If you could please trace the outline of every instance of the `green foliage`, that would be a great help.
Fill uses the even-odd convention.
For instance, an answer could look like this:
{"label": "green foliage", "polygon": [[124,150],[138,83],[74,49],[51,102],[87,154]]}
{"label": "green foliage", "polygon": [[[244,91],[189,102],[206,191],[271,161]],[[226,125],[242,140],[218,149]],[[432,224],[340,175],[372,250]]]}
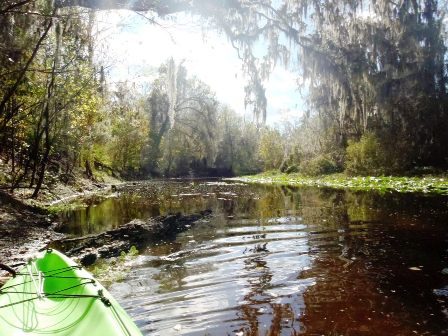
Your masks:
{"label": "green foliage", "polygon": [[108,150],[112,163],[112,167],[121,172],[124,177],[128,176],[132,177],[141,169],[143,152],[147,145],[149,139],[147,138],[149,129],[147,116],[144,113],[138,98],[133,96],[131,92],[131,88],[125,83],[121,83],[114,93],[115,97],[109,111],[109,115],[111,126],[111,134]]}
{"label": "green foliage", "polygon": [[255,125],[251,123],[243,121],[241,117],[235,116],[236,120],[239,120],[238,126],[238,135],[236,139],[234,151],[234,161],[233,172],[236,174],[242,174],[257,173],[262,171],[262,161],[259,157],[258,151],[259,145],[259,131]]}
{"label": "green foliage", "polygon": [[122,251],[118,257],[105,260],[101,260],[94,264],[90,269],[92,273],[103,285],[107,286],[117,282],[121,281],[127,277],[130,268],[132,263],[139,254],[138,250],[135,246],[131,246],[130,250],[128,252]]}
{"label": "green foliage", "polygon": [[[155,81],[145,106],[150,120],[149,124],[149,145],[146,160],[146,170],[153,175],[176,176],[186,176],[197,175],[201,176],[226,175],[256,172],[260,171],[258,159],[258,130],[252,123],[244,122],[242,118],[225,106],[221,106],[208,86],[197,78],[188,76],[186,68],[182,65],[176,65],[172,59],[160,67],[159,76]],[[173,80],[174,73],[178,73],[174,84]]]}
{"label": "green foliage", "polygon": [[278,130],[267,127],[262,130],[261,135],[259,146],[259,152],[260,158],[263,162],[265,170],[276,169],[280,169],[283,159],[284,155],[284,151],[283,138]]}
{"label": "green foliage", "polygon": [[335,162],[328,157],[324,155],[320,155],[302,163],[300,167],[300,172],[305,175],[314,176],[330,174],[334,173],[338,171],[338,167]]}
{"label": "green foliage", "polygon": [[[158,78],[151,83],[149,95],[137,95],[131,86],[118,84],[111,93],[105,85],[103,68],[94,62],[94,12],[87,13],[77,7],[56,9],[51,1],[43,0],[19,2],[4,0],[1,8],[17,5],[14,10],[0,13],[0,150],[0,154],[12,167],[9,180],[14,188],[23,185],[35,186],[37,192],[50,169],[56,174],[71,176],[72,170],[96,159],[129,177],[163,174],[168,176],[215,172],[253,173],[263,169],[278,169],[290,173],[297,171],[310,175],[327,174],[345,167],[349,174],[384,174],[408,170],[416,166],[446,167],[448,155],[447,94],[445,2],[425,1],[398,1],[335,2],[328,6],[318,6],[312,1],[289,3],[239,1],[230,9],[215,2],[206,10],[195,8],[226,32],[244,60],[243,69],[250,74],[246,92],[246,104],[253,106],[257,122],[265,119],[267,103],[263,84],[276,64],[294,61],[308,97],[309,109],[297,125],[291,124],[281,130],[253,125],[220,104],[208,86],[196,78],[188,75],[185,67],[171,59],[161,66]],[[266,38],[266,52],[253,49],[261,38]],[[361,136],[360,141],[346,141],[354,136]]]}
{"label": "green foliage", "polygon": [[151,92],[145,104],[145,109],[150,121],[149,138],[150,138],[147,156],[147,170],[152,174],[163,174],[167,176],[184,176],[196,171],[205,170],[212,165],[216,155],[217,117],[218,102],[214,94],[206,84],[195,77],[189,77],[186,69],[182,64],[178,64],[172,58],[159,68],[159,77],[154,81]]}
{"label": "green foliage", "polygon": [[[447,49],[446,42],[446,1],[402,1],[394,2],[381,0],[377,1],[334,1],[324,7],[323,2],[307,1],[254,2],[237,1],[238,9],[214,8],[215,20],[230,37],[232,43],[238,47],[244,60],[244,69],[250,73],[251,82],[246,91],[248,103],[255,101],[261,106],[266,106],[262,83],[267,79],[275,64],[295,63],[298,67],[299,86],[306,92],[309,109],[304,118],[301,139],[301,152],[313,156],[329,153],[346,147],[348,138],[359,136],[371,130],[381,137],[388,160],[382,168],[400,171],[414,165],[446,167],[448,154],[447,100],[448,74],[446,70]],[[264,43],[268,45],[265,55],[256,46]],[[349,169],[361,170],[360,166],[352,167],[350,162]],[[394,152],[400,157],[395,160]]]}
{"label": "green foliage", "polygon": [[349,141],[346,151],[346,170],[349,174],[358,175],[382,175],[385,171],[386,159],[383,147],[377,137],[372,133],[367,133],[363,135],[359,141]]}
{"label": "green foliage", "polygon": [[[16,11],[9,13],[0,13],[0,34],[6,33],[7,37],[0,42],[1,49],[6,51],[0,57],[0,72],[7,75],[0,78],[0,141],[7,145],[0,147],[0,155],[13,162],[11,176],[12,189],[25,184],[36,189],[33,196],[37,195],[43,183],[50,184],[57,180],[57,176],[72,176],[72,170],[90,156],[90,149],[97,143],[96,128],[102,117],[101,106],[103,102],[98,90],[97,73],[91,58],[93,50],[93,40],[90,20],[77,8],[67,8],[59,10],[57,14],[51,1],[32,1],[20,3]],[[6,0],[6,7],[12,1]],[[34,14],[27,15],[28,10]]]}
{"label": "green foliage", "polygon": [[125,261],[127,257],[128,258],[131,257],[135,257],[139,255],[139,252],[137,248],[133,245],[128,252],[122,251],[119,258],[121,261]]}
{"label": "green foliage", "polygon": [[63,212],[74,211],[80,209],[85,208],[88,206],[81,200],[76,200],[78,201],[67,203],[59,203],[55,205],[52,205],[46,208],[46,209],[50,214],[55,215],[59,214]]}
{"label": "green foliage", "polygon": [[296,165],[291,165],[287,167],[285,171],[286,174],[298,173],[300,170],[298,166]]}
{"label": "green foliage", "polygon": [[285,174],[269,172],[257,175],[233,178],[229,180],[236,180],[248,183],[265,184],[282,185],[298,187],[321,187],[337,189],[344,189],[368,191],[376,191],[381,193],[388,192],[413,193],[420,193],[442,195],[448,195],[448,178],[444,176],[410,177],[394,177],[390,176],[376,177],[351,177],[341,174],[335,174],[323,176],[312,177],[299,174]]}

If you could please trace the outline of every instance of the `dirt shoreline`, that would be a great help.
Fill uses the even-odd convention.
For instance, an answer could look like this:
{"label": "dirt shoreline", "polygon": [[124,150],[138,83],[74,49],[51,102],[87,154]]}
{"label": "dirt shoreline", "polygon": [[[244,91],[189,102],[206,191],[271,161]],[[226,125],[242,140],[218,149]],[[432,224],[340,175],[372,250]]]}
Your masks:
{"label": "dirt shoreline", "polygon": [[[57,219],[57,216],[48,211],[48,207],[63,204],[67,204],[81,198],[85,198],[99,194],[106,194],[112,190],[114,186],[122,183],[121,181],[113,180],[102,183],[98,183],[82,178],[80,178],[75,185],[70,186],[59,183],[51,188],[45,188],[37,199],[30,199],[32,189],[23,188],[12,194],[4,189],[0,190],[0,262],[9,265],[13,267],[17,267],[24,263],[39,251],[46,248],[50,242],[64,238],[64,234],[54,231],[60,224]],[[0,278],[6,274],[0,271]]]}

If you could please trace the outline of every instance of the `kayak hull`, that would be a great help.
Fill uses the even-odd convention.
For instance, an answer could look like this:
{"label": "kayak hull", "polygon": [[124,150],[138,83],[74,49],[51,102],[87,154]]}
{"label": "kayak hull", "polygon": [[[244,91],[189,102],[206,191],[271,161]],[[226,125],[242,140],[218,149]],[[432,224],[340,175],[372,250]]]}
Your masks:
{"label": "kayak hull", "polygon": [[77,336],[101,335],[114,336],[138,336],[142,335],[138,328],[128,315],[112,297],[102,285],[94,279],[92,275],[63,254],[55,250],[49,250],[42,253],[32,260],[0,289],[0,336],[38,335]]}

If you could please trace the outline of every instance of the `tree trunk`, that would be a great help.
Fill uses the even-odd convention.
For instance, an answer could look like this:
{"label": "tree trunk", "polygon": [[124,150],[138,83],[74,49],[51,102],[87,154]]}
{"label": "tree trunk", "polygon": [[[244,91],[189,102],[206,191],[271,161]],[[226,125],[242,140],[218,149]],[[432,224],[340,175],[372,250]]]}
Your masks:
{"label": "tree trunk", "polygon": [[37,150],[34,154],[33,162],[33,166],[30,180],[29,187],[30,188],[34,187],[36,175],[37,171],[37,169],[39,162],[39,157],[38,152]]}
{"label": "tree trunk", "polygon": [[[44,114],[44,122],[45,144],[45,151],[41,161],[41,165],[40,169],[37,183],[35,189],[33,193],[32,198],[36,198],[42,186],[43,182],[48,161],[49,155],[51,149],[50,130],[50,99],[52,99],[52,94],[54,83],[55,78],[55,74],[53,72],[52,78],[49,85],[47,95],[47,102],[45,103]],[[35,167],[37,167],[37,163],[35,161]],[[55,67],[52,68],[55,69]]]}
{"label": "tree trunk", "polygon": [[[58,61],[60,48],[60,36],[56,36],[56,46],[52,68],[51,78],[47,90],[47,95],[46,100],[44,104],[44,109],[43,116],[44,122],[45,144],[45,151],[41,161],[41,165],[38,180],[35,189],[31,197],[36,198],[42,186],[44,179],[52,144],[51,142],[50,135],[51,120],[50,117],[50,108],[55,109],[55,104],[51,104],[51,102],[54,98],[53,93],[55,84],[56,76],[56,70],[58,65]],[[53,12],[56,13],[56,10]]]}
{"label": "tree trunk", "polygon": [[95,181],[95,180],[91,166],[90,162],[89,160],[85,160],[85,173],[87,178],[93,181]]}
{"label": "tree trunk", "polygon": [[34,191],[31,197],[36,198],[42,186],[44,180],[46,168],[48,161],[49,154],[51,149],[51,143],[49,137],[49,125],[46,125],[46,129],[45,134],[46,132],[45,151],[41,162],[41,166],[37,183]]}
{"label": "tree trunk", "polygon": [[[11,175],[14,176],[15,174],[16,163],[15,158],[15,128],[13,127],[11,127]],[[12,106],[11,107],[12,109]]]}
{"label": "tree trunk", "polygon": [[14,94],[18,88],[30,66],[36,56],[39,49],[41,45],[47,36],[53,24],[52,18],[49,23],[46,27],[44,32],[39,39],[35,47],[31,56],[28,60],[23,69],[19,73],[15,82],[7,91],[0,102],[0,117],[4,113],[5,107],[7,103]]}

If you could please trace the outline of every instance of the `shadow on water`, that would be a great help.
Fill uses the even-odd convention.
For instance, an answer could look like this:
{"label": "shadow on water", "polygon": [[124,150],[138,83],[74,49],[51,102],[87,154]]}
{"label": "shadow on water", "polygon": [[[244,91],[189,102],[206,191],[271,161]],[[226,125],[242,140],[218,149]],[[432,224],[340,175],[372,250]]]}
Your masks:
{"label": "shadow on water", "polygon": [[152,335],[416,335],[441,335],[447,333],[448,257],[447,240],[448,198],[413,195],[358,193],[331,190],[252,186],[230,183],[197,181],[176,183],[145,183],[89,208],[64,214],[67,223],[65,230],[74,234],[97,232],[132,220],[172,212],[188,213],[211,208],[215,216],[208,222],[200,224],[177,236],[175,240],[156,244],[143,251],[125,281],[111,285],[111,290],[137,322],[145,334]]}

